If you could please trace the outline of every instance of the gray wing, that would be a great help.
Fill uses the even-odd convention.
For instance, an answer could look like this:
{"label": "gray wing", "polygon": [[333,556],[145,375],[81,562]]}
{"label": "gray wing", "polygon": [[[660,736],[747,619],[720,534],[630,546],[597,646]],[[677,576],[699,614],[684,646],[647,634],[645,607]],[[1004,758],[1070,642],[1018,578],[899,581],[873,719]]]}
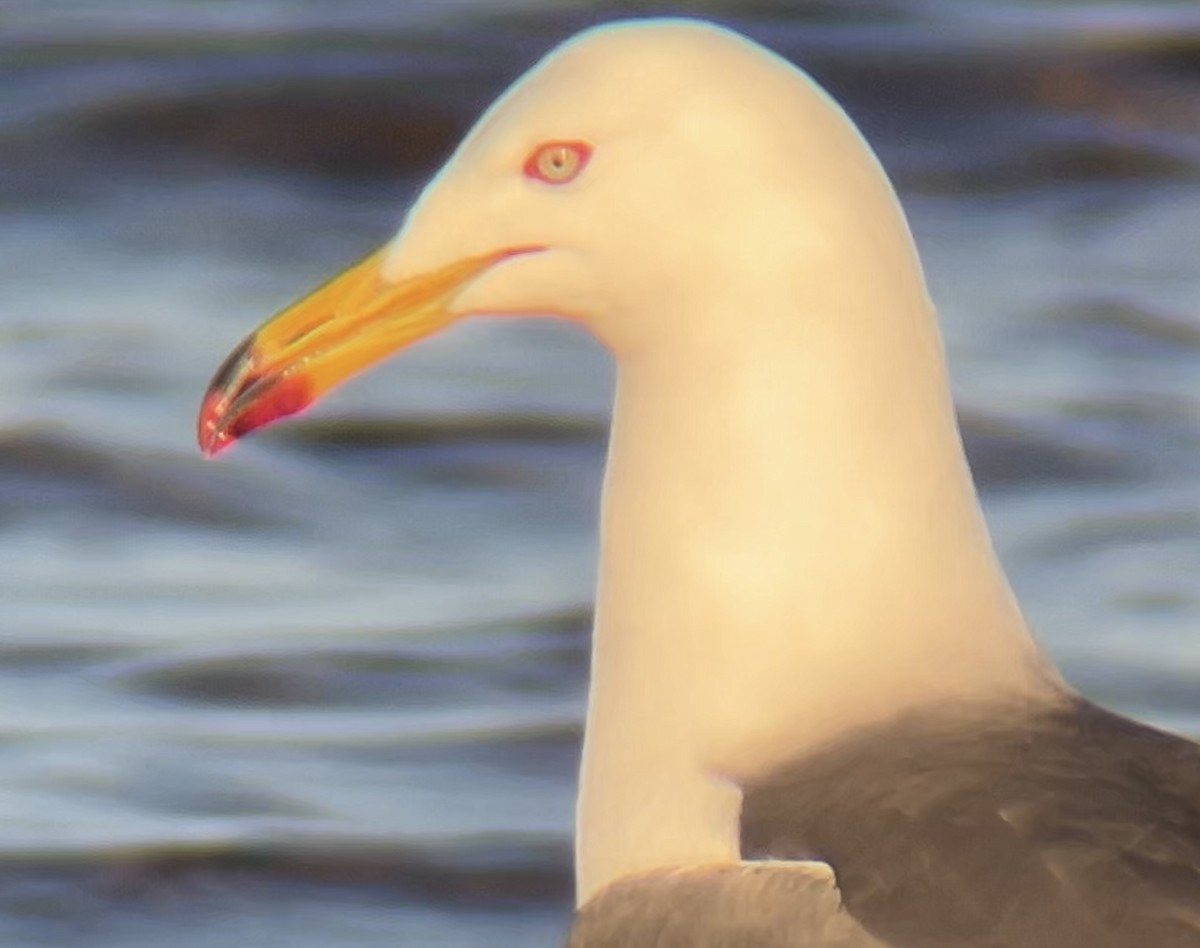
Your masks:
{"label": "gray wing", "polygon": [[864,733],[748,789],[743,810],[743,854],[825,860],[834,867],[847,912],[880,940],[915,948],[1200,948],[1200,749],[1194,743],[1135,723],[1077,700],[1067,706],[1033,712],[1008,709],[943,709],[923,720],[905,720]]}
{"label": "gray wing", "polygon": [[566,948],[896,948],[871,936],[844,911],[831,869],[823,863],[765,861],[654,872],[622,879],[605,888],[578,911]]}

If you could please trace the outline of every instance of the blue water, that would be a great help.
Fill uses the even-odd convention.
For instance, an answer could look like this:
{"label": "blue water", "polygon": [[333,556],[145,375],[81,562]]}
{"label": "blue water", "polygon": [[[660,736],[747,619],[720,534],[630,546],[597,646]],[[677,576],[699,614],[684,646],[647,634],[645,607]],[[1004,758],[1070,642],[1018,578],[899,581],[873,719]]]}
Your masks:
{"label": "blue water", "polygon": [[[480,321],[459,326],[341,390],[310,415],[206,464],[192,445],[198,395],[227,349],[266,314],[391,234],[408,199],[483,106],[554,41],[631,5],[364,0],[223,2],[0,0],[0,942],[13,945],[128,946],[553,945],[565,929],[570,900],[570,819],[584,689],[596,506],[611,374],[604,352],[574,329],[545,322]],[[1071,680],[1101,702],[1200,735],[1200,12],[1195,4],[883,0],[798,6],[782,2],[655,6],[716,16],[802,62],[841,98],[882,154],[910,213],[942,316],[967,441],[999,548],[1032,622]]]}

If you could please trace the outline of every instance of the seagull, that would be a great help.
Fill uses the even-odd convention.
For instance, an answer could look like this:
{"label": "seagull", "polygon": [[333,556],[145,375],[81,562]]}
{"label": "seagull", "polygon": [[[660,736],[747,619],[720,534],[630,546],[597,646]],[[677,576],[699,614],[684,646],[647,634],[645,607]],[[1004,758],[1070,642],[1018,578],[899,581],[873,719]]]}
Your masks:
{"label": "seagull", "polygon": [[848,116],[810,77],[784,59],[730,30],[688,19],[646,19],[593,27],[549,53],[486,110],[383,248],[263,324],[218,369],[199,412],[199,445],[211,457],[252,430],[299,411],[360,369],[467,316],[553,316],[583,325],[614,354],[617,378],[600,518],[600,552],[587,717],[577,807],[573,948],[744,946],[830,948],[1169,948],[1200,945],[1200,746],[1101,709],[1070,689],[1031,635],[992,546],[960,440],[937,320],[903,210],[881,165]]}

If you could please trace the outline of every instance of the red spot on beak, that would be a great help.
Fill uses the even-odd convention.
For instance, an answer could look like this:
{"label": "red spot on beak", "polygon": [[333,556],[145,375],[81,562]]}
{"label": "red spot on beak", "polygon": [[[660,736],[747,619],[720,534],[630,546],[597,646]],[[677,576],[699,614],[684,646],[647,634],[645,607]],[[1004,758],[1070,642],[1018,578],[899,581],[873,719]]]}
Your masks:
{"label": "red spot on beak", "polygon": [[203,401],[198,423],[198,439],[202,452],[209,457],[215,456],[235,441],[252,431],[305,409],[313,400],[308,384],[299,375],[286,375],[272,379],[251,377],[244,380],[233,398],[219,387],[209,389]]}

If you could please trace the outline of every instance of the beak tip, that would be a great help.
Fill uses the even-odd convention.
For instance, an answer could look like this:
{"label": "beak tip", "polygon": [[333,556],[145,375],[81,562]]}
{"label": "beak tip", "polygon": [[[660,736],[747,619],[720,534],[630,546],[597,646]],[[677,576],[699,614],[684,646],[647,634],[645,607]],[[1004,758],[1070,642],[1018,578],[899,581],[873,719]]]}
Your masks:
{"label": "beak tip", "polygon": [[200,440],[199,445],[200,451],[204,458],[210,460],[215,458],[234,442],[235,439],[223,436],[218,436],[205,440]]}
{"label": "beak tip", "polygon": [[[282,376],[260,384],[246,383],[232,394],[219,385],[212,386],[204,397],[198,417],[197,439],[201,454],[212,459],[249,432],[304,410],[314,399],[307,383],[301,376],[294,374]],[[252,394],[250,400],[245,397],[247,390]]]}
{"label": "beak tip", "polygon": [[210,387],[203,400],[197,422],[197,442],[201,452],[207,458],[213,458],[233,440],[222,427],[221,420],[227,408],[227,400],[219,389]]}

